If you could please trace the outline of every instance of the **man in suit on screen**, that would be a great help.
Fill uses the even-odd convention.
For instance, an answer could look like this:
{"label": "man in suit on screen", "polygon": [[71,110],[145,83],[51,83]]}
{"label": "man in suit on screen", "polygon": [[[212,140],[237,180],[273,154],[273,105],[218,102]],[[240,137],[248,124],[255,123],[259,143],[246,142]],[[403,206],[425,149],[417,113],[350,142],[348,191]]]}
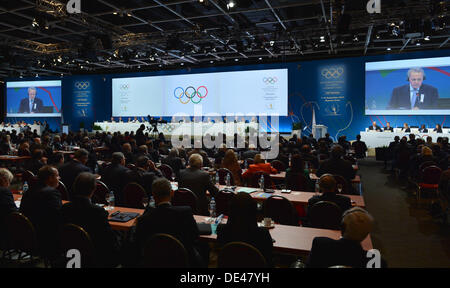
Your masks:
{"label": "man in suit on screen", "polygon": [[21,100],[19,109],[19,113],[41,113],[43,105],[43,101],[39,98],[36,97],[36,92],[37,92],[35,87],[29,87],[28,90],[28,98],[25,98]]}
{"label": "man in suit on screen", "polygon": [[432,109],[437,108],[437,99],[439,99],[439,96],[437,88],[423,83],[425,79],[425,71],[421,68],[412,68],[408,70],[408,76],[407,81],[409,81],[409,84],[394,88],[388,107],[388,109],[409,109],[413,110],[428,109]]}

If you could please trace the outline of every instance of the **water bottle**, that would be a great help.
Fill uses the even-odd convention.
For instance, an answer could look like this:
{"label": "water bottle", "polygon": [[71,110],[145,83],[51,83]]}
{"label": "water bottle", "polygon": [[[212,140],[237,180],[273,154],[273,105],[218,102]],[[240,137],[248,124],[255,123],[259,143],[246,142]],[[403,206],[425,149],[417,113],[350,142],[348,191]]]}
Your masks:
{"label": "water bottle", "polygon": [[214,197],[212,197],[209,204],[209,209],[210,217],[214,218],[216,215],[216,205]]}
{"label": "water bottle", "polygon": [[264,190],[264,177],[265,176],[261,175],[259,182],[260,189]]}
{"label": "water bottle", "polygon": [[215,184],[219,185],[220,184],[219,181],[220,181],[219,178],[219,174],[220,173],[216,172],[215,179]]}
{"label": "water bottle", "polygon": [[25,181],[22,188],[22,194],[25,194],[26,190],[27,192],[29,188],[28,182],[27,184],[27,181]]}
{"label": "water bottle", "polygon": [[244,166],[246,170],[248,167],[248,163],[246,159],[244,161]]}
{"label": "water bottle", "polygon": [[319,194],[320,190],[319,181],[317,180],[315,184],[315,193],[316,195]]}
{"label": "water bottle", "polygon": [[150,196],[149,201],[149,205],[150,207],[155,208],[156,207],[154,197],[152,196]]}
{"label": "water bottle", "polygon": [[108,196],[107,203],[108,201],[108,206],[109,206],[113,207],[115,203],[115,197],[113,191],[111,191]]}
{"label": "water bottle", "polygon": [[226,186],[231,186],[231,182],[230,175],[231,174],[227,173],[226,178]]}

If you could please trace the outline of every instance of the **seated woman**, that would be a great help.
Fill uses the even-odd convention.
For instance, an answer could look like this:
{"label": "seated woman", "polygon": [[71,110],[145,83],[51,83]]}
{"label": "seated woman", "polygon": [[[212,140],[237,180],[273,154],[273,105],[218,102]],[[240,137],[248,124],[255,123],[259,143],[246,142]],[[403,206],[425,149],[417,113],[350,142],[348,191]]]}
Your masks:
{"label": "seated woman", "polygon": [[[294,154],[291,159],[291,165],[286,171],[285,184],[287,189],[298,191],[314,191],[314,184],[311,180],[309,176],[309,170],[304,167],[305,165],[303,160],[299,154]],[[305,181],[303,185],[299,185],[300,183],[300,177],[303,177]]]}
{"label": "seated woman", "polygon": [[440,124],[436,124],[436,126],[434,130],[433,131],[433,132],[438,133],[443,133],[442,130],[441,125]]}
{"label": "seated woman", "polygon": [[242,171],[236,157],[235,153],[232,149],[228,149],[225,154],[224,158],[222,160],[221,168],[225,168],[231,171],[234,181],[234,185],[238,186],[242,186]]}
{"label": "seated woman", "polygon": [[271,167],[271,163],[265,163],[265,161],[262,157],[261,154],[256,154],[254,157],[254,164],[249,165],[249,168],[244,172],[242,176],[244,179],[248,179],[252,177],[252,175],[256,172],[264,172],[268,174],[277,174],[278,172],[275,168]]}
{"label": "seated woman", "polygon": [[261,252],[265,259],[268,267],[272,267],[272,256],[273,244],[271,236],[267,229],[258,227],[257,222],[257,206],[256,202],[249,194],[241,192],[236,195],[231,202],[229,218],[226,224],[222,224],[217,227],[217,241],[222,245],[232,242],[238,241],[247,243],[253,246]]}

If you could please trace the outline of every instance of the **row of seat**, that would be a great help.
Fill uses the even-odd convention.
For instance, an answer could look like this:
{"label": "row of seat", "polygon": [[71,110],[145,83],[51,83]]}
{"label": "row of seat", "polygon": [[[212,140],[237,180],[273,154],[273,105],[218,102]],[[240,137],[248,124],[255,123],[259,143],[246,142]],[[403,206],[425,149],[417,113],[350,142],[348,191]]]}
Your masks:
{"label": "row of seat", "polygon": [[[67,224],[63,226],[60,232],[59,251],[59,255],[58,259],[52,259],[51,263],[48,259],[42,259],[39,253],[38,243],[34,226],[28,218],[21,213],[15,212],[7,216],[5,220],[6,240],[3,247],[2,262],[12,261],[22,265],[34,265],[40,260],[44,260],[45,266],[76,268],[83,268],[96,267],[98,262],[95,249],[90,236],[82,227],[72,224]],[[183,244],[176,238],[168,234],[156,234],[148,239],[143,250],[143,254],[142,267],[151,268],[178,268],[189,267],[188,254]],[[243,242],[231,242],[224,246],[218,254],[218,268],[263,268],[267,267],[266,261],[260,251],[253,246]],[[78,258],[81,262],[72,261],[68,260],[77,258],[76,253],[83,256]],[[243,258],[239,255],[247,255]]]}

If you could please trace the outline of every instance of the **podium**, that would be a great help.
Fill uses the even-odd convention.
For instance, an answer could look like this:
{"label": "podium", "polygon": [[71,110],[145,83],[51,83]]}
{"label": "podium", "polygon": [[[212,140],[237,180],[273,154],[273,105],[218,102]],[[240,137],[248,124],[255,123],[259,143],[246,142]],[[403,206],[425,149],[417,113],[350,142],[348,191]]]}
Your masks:
{"label": "podium", "polygon": [[324,137],[327,132],[327,126],[323,125],[313,125],[312,130],[313,135],[316,140],[317,140]]}

